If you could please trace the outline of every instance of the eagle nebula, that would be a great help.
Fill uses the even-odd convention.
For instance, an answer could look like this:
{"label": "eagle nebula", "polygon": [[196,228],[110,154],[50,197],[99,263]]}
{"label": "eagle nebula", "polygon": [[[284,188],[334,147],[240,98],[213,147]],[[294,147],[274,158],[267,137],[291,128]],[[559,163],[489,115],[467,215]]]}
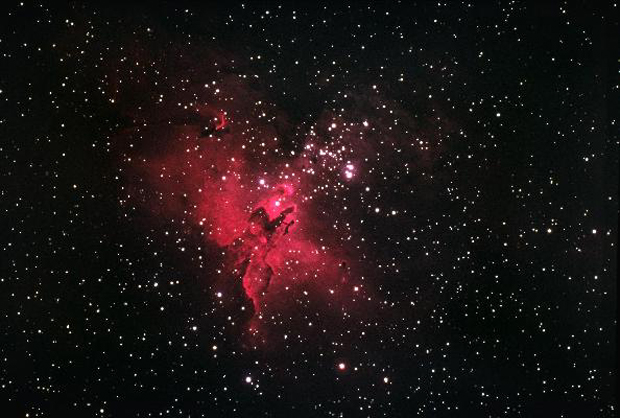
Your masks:
{"label": "eagle nebula", "polygon": [[[353,159],[365,145],[342,142],[330,145],[313,131],[309,132],[301,151],[281,151],[278,136],[263,137],[248,142],[238,121],[220,116],[209,116],[213,113],[206,110],[196,118],[204,124],[176,126],[159,135],[158,142],[165,142],[161,154],[131,161],[128,189],[144,196],[155,194],[157,198],[146,198],[142,202],[147,213],[166,218],[177,218],[199,232],[206,245],[215,245],[224,256],[215,282],[237,294],[242,288],[248,314],[246,331],[253,336],[259,333],[264,319],[283,309],[292,309],[292,293],[314,291],[334,300],[344,293],[359,292],[364,286],[364,276],[351,273],[362,270],[360,259],[363,246],[352,242],[350,232],[353,226],[344,229],[352,203],[338,199],[338,192],[346,187],[359,187],[355,182],[361,168]],[[366,130],[369,123],[347,124],[347,137],[352,138]],[[131,183],[138,170],[141,184]],[[337,123],[329,122],[328,130],[335,129]],[[215,294],[222,298],[222,292],[216,289]]]}
{"label": "eagle nebula", "polygon": [[[378,308],[379,304],[373,297],[375,282],[389,262],[389,249],[385,251],[385,264],[376,264],[381,251],[373,250],[374,263],[367,258],[369,243],[362,229],[384,235],[390,230],[378,219],[402,214],[393,201],[382,202],[380,193],[375,193],[375,185],[389,179],[396,186],[406,175],[419,186],[419,196],[427,202],[432,200],[424,184],[442,148],[440,135],[425,136],[424,128],[393,102],[386,99],[370,85],[365,94],[349,90],[350,110],[324,109],[311,119],[296,121],[268,100],[260,89],[233,72],[240,72],[233,60],[226,62],[220,58],[217,63],[224,73],[202,75],[204,82],[187,84],[178,97],[153,106],[146,104],[126,110],[128,123],[116,140],[128,146],[121,156],[125,163],[126,204],[138,210],[142,217],[179,224],[191,231],[203,253],[191,262],[203,265],[201,274],[212,289],[211,295],[224,300],[235,299],[241,306],[242,334],[248,336],[250,345],[265,341],[283,316],[290,317],[307,298],[319,305],[314,310],[350,315],[360,318]],[[398,160],[404,167],[385,165],[383,161]],[[203,262],[215,254],[218,262]],[[433,128],[448,129],[441,121]],[[312,322],[307,314],[303,321]]]}
{"label": "eagle nebula", "polygon": [[0,31],[0,196],[2,220],[0,255],[0,411],[2,416],[334,418],[465,417],[608,417],[616,411],[618,196],[618,108],[610,100],[618,90],[616,41],[620,24],[615,2],[276,1],[42,2],[22,0],[3,4]]}

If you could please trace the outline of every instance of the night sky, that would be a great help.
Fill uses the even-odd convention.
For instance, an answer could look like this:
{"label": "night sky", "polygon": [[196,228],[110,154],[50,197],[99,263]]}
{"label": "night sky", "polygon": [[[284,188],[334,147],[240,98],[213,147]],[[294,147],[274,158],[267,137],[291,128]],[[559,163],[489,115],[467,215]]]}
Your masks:
{"label": "night sky", "polygon": [[0,416],[14,417],[610,417],[616,415],[616,290],[618,227],[619,8],[612,2],[400,2],[238,2],[76,3],[23,1],[2,6],[0,26]]}

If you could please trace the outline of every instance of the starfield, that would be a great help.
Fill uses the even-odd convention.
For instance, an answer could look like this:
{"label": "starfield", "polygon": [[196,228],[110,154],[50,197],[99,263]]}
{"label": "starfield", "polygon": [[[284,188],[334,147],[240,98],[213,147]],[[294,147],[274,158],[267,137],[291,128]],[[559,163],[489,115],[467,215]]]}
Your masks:
{"label": "starfield", "polygon": [[8,2],[0,10],[0,417],[240,417],[351,418],[366,417],[612,417],[616,415],[617,288],[619,112],[619,10],[614,2],[497,1],[472,2],[423,1],[239,2]]}

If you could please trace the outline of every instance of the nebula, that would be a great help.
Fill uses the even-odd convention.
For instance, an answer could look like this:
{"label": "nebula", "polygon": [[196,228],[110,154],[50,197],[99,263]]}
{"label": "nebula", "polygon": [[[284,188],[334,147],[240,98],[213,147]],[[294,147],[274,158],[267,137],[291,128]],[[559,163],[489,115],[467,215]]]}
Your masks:
{"label": "nebula", "polygon": [[278,261],[271,253],[280,253],[285,236],[291,231],[295,221],[294,216],[295,206],[289,206],[282,210],[275,218],[271,218],[269,214],[270,206],[280,207],[290,192],[283,192],[289,188],[283,186],[278,188],[277,195],[269,200],[278,199],[273,202],[267,202],[265,206],[261,206],[253,212],[248,221],[248,226],[240,237],[235,240],[231,246],[231,250],[235,254],[235,258],[243,277],[243,286],[248,297],[252,299],[255,311],[260,313],[260,300],[268,290],[269,284],[275,271],[279,270]]}
{"label": "nebula", "polygon": [[[369,315],[376,304],[372,291],[395,253],[393,248],[375,245],[375,238],[391,233],[390,228],[402,228],[395,215],[411,209],[402,205],[402,199],[411,199],[411,195],[392,194],[387,201],[379,191],[388,181],[394,190],[408,190],[399,186],[399,182],[414,184],[420,203],[432,206],[435,184],[440,179],[433,167],[442,149],[441,138],[431,132],[442,131],[441,117],[431,125],[422,124],[399,104],[377,94],[374,87],[363,93],[347,91],[348,111],[329,109],[296,120],[265,97],[265,93],[254,87],[231,61],[218,57],[218,74],[206,74],[179,89],[172,89],[176,95],[163,101],[142,100],[140,107],[127,100],[118,100],[128,104],[124,111],[129,122],[115,143],[127,145],[122,152],[125,200],[146,217],[185,228],[180,241],[196,234],[206,262],[191,260],[202,266],[201,279],[223,300],[240,299],[246,316],[243,320],[249,333],[261,335],[283,315],[288,322],[298,307],[313,304],[312,311],[328,318],[329,310],[347,315]],[[372,301],[374,307],[362,309],[357,305]]]}
{"label": "nebula", "polygon": [[328,175],[350,181],[352,176],[343,174],[353,172],[352,164],[342,164],[342,169],[334,170],[329,159],[341,164],[327,148],[317,150],[314,144],[316,139],[307,142],[301,155],[263,160],[253,157],[240,141],[239,134],[224,116],[218,117],[210,110],[190,125],[180,124],[167,130],[141,131],[153,141],[152,134],[162,146],[143,149],[133,154],[140,156],[129,165],[128,185],[129,195],[142,196],[142,206],[147,212],[168,219],[180,219],[183,224],[199,229],[203,239],[221,249],[225,260],[222,274],[228,282],[238,283],[248,301],[251,314],[247,329],[252,333],[259,332],[262,317],[292,306],[294,297],[289,296],[302,286],[319,289],[320,293],[334,295],[339,287],[350,282],[353,262],[341,244],[341,233],[332,227],[335,206],[329,214],[322,207],[321,191]]}
{"label": "nebula", "polygon": [[270,311],[272,305],[287,305],[283,299],[278,297],[297,285],[318,282],[324,287],[333,287],[347,281],[349,261],[335,243],[336,234],[322,234],[323,224],[331,220],[327,217],[317,216],[313,203],[310,198],[312,182],[302,178],[305,155],[270,171],[280,173],[276,176],[263,175],[252,168],[253,164],[242,157],[232,157],[224,159],[230,163],[227,168],[213,171],[212,175],[203,173],[201,192],[197,204],[197,217],[205,235],[224,250],[230,266],[231,280],[240,280],[246,296],[252,302],[253,316],[250,327],[255,332],[261,315]]}

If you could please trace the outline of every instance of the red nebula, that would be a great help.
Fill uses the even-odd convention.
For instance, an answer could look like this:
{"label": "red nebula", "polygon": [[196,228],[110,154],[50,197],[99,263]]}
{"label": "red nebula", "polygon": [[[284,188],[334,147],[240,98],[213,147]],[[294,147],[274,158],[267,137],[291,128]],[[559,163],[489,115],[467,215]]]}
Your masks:
{"label": "red nebula", "polygon": [[282,257],[280,253],[282,248],[290,243],[290,235],[296,222],[295,205],[288,202],[293,193],[292,186],[285,184],[276,187],[272,195],[265,199],[251,215],[248,220],[248,225],[241,236],[232,243],[231,249],[235,255],[237,267],[243,272],[243,287],[248,297],[252,299],[255,312],[260,312],[260,301],[267,291],[270,282],[275,272],[281,269]]}
{"label": "red nebula", "polygon": [[[243,150],[244,139],[228,129],[222,136],[206,138],[200,134],[201,125],[176,127],[167,136],[164,147],[149,150],[153,155],[148,155],[142,150],[140,159],[132,162],[132,178],[140,180],[130,184],[129,194],[136,195],[155,194],[155,199],[144,198],[143,202],[151,213],[157,213],[168,219],[178,219],[183,225],[199,227],[203,238],[219,247],[224,255],[224,265],[207,265],[208,280],[217,292],[223,280],[240,282],[239,287],[251,302],[252,320],[250,325],[255,332],[264,324],[260,318],[284,312],[295,305],[295,300],[305,296],[302,292],[313,292],[314,299],[329,298],[327,304],[332,303],[339,294],[338,287],[348,281],[352,264],[342,247],[341,238],[331,226],[334,220],[327,215],[318,198],[313,194],[322,178],[322,167],[316,164],[315,175],[305,173],[309,158],[305,154],[288,158],[257,158],[250,150]],[[324,169],[329,176],[331,171]]]}
{"label": "red nebula", "polygon": [[215,126],[215,130],[219,131],[220,130],[224,129],[228,124],[225,118],[225,116],[223,112],[220,112],[219,117],[219,119]]}
{"label": "red nebula", "polygon": [[[140,98],[132,96],[133,91],[123,91],[118,100],[122,124],[115,142],[120,164],[119,171],[123,178],[121,203],[131,215],[149,224],[149,235],[164,234],[162,246],[183,249],[179,259],[188,260],[187,269],[214,295],[219,295],[217,306],[234,313],[230,326],[260,331],[261,339],[267,340],[294,327],[314,333],[318,323],[327,329],[331,320],[369,315],[376,307],[372,284],[382,272],[379,268],[388,255],[377,246],[377,234],[382,233],[374,210],[376,193],[387,179],[404,179],[402,170],[416,172],[421,179],[430,170],[440,147],[422,149],[411,140],[413,133],[420,133],[416,119],[403,110],[397,102],[354,93],[356,105],[344,117],[325,110],[318,115],[296,120],[269,100],[258,84],[245,80],[233,59],[212,55],[213,61],[219,63],[213,71],[201,67],[181,90],[171,81],[167,88],[170,93],[166,100],[152,102],[149,89]],[[396,111],[387,118],[379,101]],[[186,64],[184,60],[170,67],[184,69]]]}

